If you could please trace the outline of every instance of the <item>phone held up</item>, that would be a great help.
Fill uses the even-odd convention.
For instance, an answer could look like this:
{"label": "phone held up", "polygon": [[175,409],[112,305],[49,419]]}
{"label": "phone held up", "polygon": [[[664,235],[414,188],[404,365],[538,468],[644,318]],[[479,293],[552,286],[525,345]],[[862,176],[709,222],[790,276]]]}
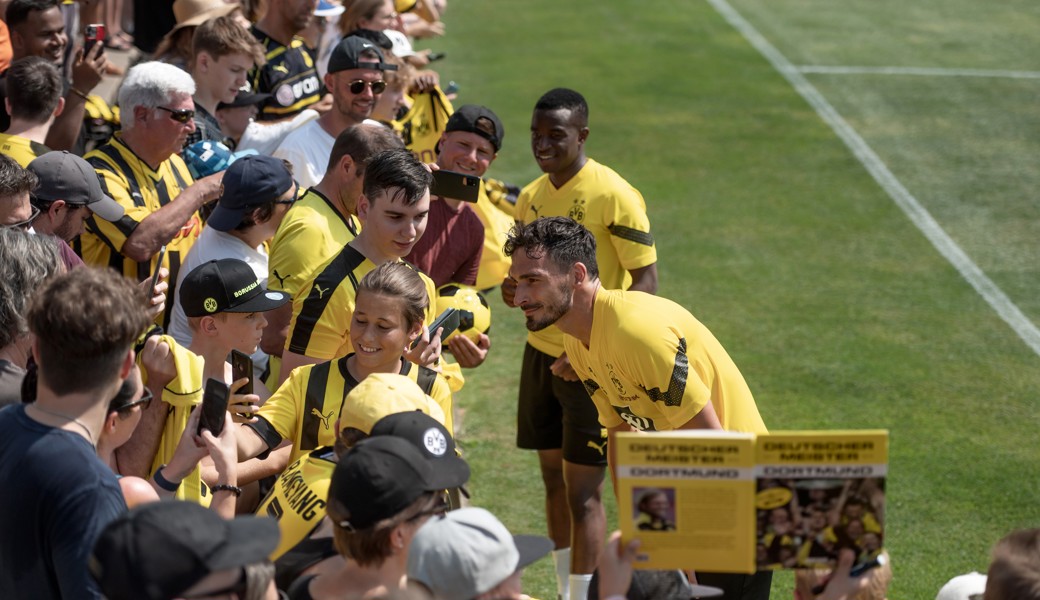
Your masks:
{"label": "phone held up", "polygon": [[438,170],[433,172],[433,183],[430,189],[431,195],[469,202],[478,202],[481,178],[475,176],[446,170]]}
{"label": "phone held up", "polygon": [[229,387],[221,381],[209,377],[205,385],[203,399],[199,409],[201,412],[196,433],[200,436],[203,429],[207,429],[215,436],[219,436],[223,429],[230,394]]}
{"label": "phone held up", "polygon": [[103,43],[106,37],[106,29],[104,24],[88,24],[84,30],[84,55],[90,52],[94,45],[99,43]]}

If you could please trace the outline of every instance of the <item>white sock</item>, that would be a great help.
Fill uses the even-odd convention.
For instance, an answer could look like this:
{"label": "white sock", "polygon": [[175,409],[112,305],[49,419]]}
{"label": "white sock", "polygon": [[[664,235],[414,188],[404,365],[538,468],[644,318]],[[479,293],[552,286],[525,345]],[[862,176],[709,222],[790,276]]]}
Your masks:
{"label": "white sock", "polygon": [[558,594],[559,600],[569,600],[568,589],[571,559],[571,550],[569,547],[555,550],[552,553],[553,560],[555,565]]}
{"label": "white sock", "polygon": [[570,600],[587,600],[589,586],[592,578],[592,574],[569,574],[569,580]]}

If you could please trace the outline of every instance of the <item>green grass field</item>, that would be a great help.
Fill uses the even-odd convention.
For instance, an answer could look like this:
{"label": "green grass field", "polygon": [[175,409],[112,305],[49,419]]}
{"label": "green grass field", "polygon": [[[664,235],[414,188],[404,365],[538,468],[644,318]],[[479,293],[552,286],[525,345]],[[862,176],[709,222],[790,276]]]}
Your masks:
{"label": "green grass field", "polygon": [[[586,94],[592,110],[588,154],[614,168],[644,193],[658,243],[661,294],[682,303],[711,328],[741,368],[771,429],[889,428],[892,438],[885,540],[896,570],[891,598],[928,599],[953,575],[986,568],[990,545],[1013,528],[1040,525],[1037,391],[1040,387],[1040,359],[924,237],[826,123],[761,54],[707,2],[498,0],[478,2],[453,0],[446,16],[448,35],[427,45],[449,53],[437,69],[462,86],[458,102],[488,104],[504,119],[507,140],[490,174],[523,185],[538,175],[527,136],[533,103],[549,87],[568,85]],[[959,246],[1032,322],[1040,321],[1040,168],[1040,78],[959,74],[956,70],[1031,71],[1040,61],[1040,4],[1024,0],[873,1],[732,0],[732,6],[794,66],[911,67],[941,70],[921,75],[865,73],[804,74],[807,79]],[[516,389],[524,335],[521,316],[494,298],[493,353],[486,364],[472,373],[459,401],[464,416],[460,439],[474,467],[473,502],[492,509],[516,532],[544,532],[541,483],[534,456],[513,447]],[[550,561],[542,561],[525,576],[527,592],[544,599],[555,597]],[[775,577],[773,598],[791,598],[789,572]]]}

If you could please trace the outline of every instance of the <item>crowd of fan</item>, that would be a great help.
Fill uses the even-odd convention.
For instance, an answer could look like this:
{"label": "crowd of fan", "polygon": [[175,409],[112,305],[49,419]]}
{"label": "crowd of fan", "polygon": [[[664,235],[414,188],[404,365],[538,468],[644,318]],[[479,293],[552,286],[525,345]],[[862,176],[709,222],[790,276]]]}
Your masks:
{"label": "crowd of fan", "polygon": [[[520,575],[528,564],[552,552],[561,598],[655,598],[640,591],[632,571],[637,542],[622,546],[616,534],[605,544],[601,498],[609,435],[647,420],[635,413],[612,425],[581,382],[561,348],[535,335],[570,309],[539,304],[529,273],[511,274],[511,253],[524,245],[516,222],[567,215],[591,229],[608,257],[590,277],[608,288],[656,292],[656,253],[642,196],[607,167],[584,157],[589,108],[579,93],[559,87],[540,96],[532,122],[532,151],[545,176],[521,190],[485,175],[502,146],[506,128],[493,110],[478,104],[453,105],[454,83],[444,86],[430,66],[443,55],[413,48],[412,41],[444,34],[445,0],[0,0],[0,598],[435,598],[447,600],[522,598]],[[513,535],[486,509],[465,506],[470,470],[455,442],[453,397],[492,347],[488,335],[453,336],[430,330],[438,288],[450,283],[486,290],[502,285],[507,306],[522,306],[531,332],[521,386],[520,447],[539,450],[550,536]],[[1010,535],[996,550],[985,599],[1040,598],[1035,582],[1027,596],[1023,564],[1032,564],[1035,579],[1039,536],[1034,531]],[[476,203],[429,195],[434,170],[482,178]],[[107,51],[124,52],[134,45],[137,60],[126,72],[113,105],[96,94],[104,77],[124,76]],[[844,598],[864,590],[864,581],[845,576],[852,558],[843,555],[822,598]],[[208,381],[226,385],[229,410],[212,422],[199,409]],[[769,580],[718,578],[731,597],[768,598]],[[700,588],[671,573],[672,592],[690,596]],[[765,430],[752,401],[744,408],[748,430]],[[592,195],[580,201],[552,196],[580,184]],[[232,369],[230,355],[249,355],[246,373]],[[540,395],[561,399],[554,409],[531,401]],[[530,247],[514,256],[524,263],[538,258]],[[555,310],[554,318],[532,323],[538,310]],[[727,416],[713,425],[741,429]]]}

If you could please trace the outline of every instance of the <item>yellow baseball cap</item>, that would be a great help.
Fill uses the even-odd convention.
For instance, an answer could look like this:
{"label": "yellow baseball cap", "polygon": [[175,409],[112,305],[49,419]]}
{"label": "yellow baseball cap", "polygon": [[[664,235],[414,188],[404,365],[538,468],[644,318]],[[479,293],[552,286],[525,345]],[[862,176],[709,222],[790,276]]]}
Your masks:
{"label": "yellow baseball cap", "polygon": [[368,376],[349,392],[341,408],[340,417],[340,428],[353,427],[369,435],[374,424],[387,415],[418,410],[434,418],[441,424],[445,424],[445,416],[443,411],[433,398],[424,393],[420,387],[408,377],[397,374],[377,373]]}

